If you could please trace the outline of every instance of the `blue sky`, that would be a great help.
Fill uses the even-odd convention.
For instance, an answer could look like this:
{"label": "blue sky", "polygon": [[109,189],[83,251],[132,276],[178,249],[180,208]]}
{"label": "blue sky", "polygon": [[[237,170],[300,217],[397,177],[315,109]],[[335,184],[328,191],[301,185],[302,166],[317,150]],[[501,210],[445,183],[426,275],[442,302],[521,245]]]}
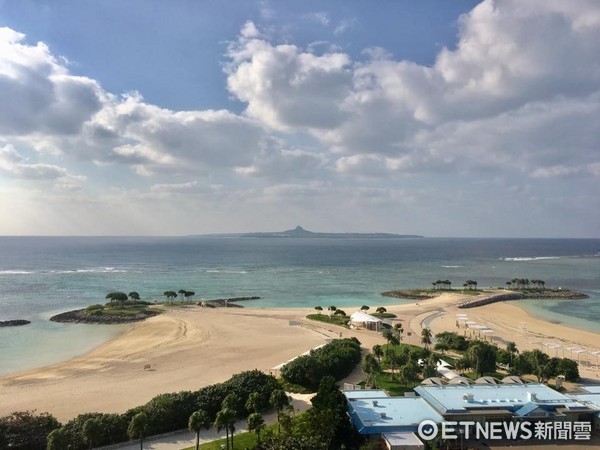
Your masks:
{"label": "blue sky", "polygon": [[600,4],[591,0],[561,1],[383,1],[376,4],[364,1],[97,1],[0,1],[0,182],[0,208],[11,213],[0,216],[0,234],[97,235],[177,234],[287,229],[298,224],[321,231],[380,231],[445,236],[597,237],[600,223],[600,166],[598,125],[600,112]]}

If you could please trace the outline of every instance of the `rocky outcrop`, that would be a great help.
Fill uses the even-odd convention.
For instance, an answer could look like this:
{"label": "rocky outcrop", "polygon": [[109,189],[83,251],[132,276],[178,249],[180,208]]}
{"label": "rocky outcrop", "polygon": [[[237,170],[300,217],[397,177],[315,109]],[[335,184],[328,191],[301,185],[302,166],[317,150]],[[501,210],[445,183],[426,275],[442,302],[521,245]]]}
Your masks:
{"label": "rocky outcrop", "polygon": [[240,308],[244,306],[235,304],[235,302],[240,302],[244,301],[257,300],[262,297],[256,296],[248,296],[246,297],[239,297],[218,299],[206,300],[198,303],[198,305],[202,305],[210,307],[236,307]]}
{"label": "rocky outcrop", "polygon": [[86,311],[86,309],[80,309],[66,312],[56,315],[50,318],[51,321],[63,323],[74,323],[97,324],[104,324],[106,325],[131,323],[141,321],[159,314],[161,312],[154,310],[147,310],[144,312],[130,316],[125,316],[105,314],[91,314]]}
{"label": "rocky outcrop", "polygon": [[21,326],[26,325],[32,323],[28,320],[21,319],[18,319],[14,320],[0,321],[0,327],[8,327]]}
{"label": "rocky outcrop", "polygon": [[508,301],[526,299],[547,299],[572,300],[589,298],[588,295],[578,292],[569,290],[553,289],[549,289],[547,290],[542,290],[515,292],[505,293],[494,295],[480,299],[475,299],[461,304],[457,307],[464,309],[471,308],[502,301]]}
{"label": "rocky outcrop", "polygon": [[427,293],[421,292],[417,290],[396,290],[383,292],[380,295],[387,297],[399,298],[404,299],[408,299],[423,300],[435,298],[437,296]]}

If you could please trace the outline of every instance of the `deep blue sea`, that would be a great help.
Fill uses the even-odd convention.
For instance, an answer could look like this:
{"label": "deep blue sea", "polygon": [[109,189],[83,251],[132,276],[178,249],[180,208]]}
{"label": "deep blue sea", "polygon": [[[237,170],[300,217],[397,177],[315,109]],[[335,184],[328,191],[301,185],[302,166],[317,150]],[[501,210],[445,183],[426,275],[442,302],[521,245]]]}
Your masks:
{"label": "deep blue sea", "polygon": [[123,326],[95,326],[51,323],[48,318],[58,312],[103,302],[107,291],[139,291],[142,298],[151,301],[161,299],[163,291],[184,289],[196,291],[196,299],[258,295],[262,300],[245,303],[249,306],[290,307],[339,306],[344,307],[367,304],[375,307],[399,301],[379,296],[380,292],[397,288],[428,287],[436,279],[448,279],[459,288],[466,279],[477,280],[480,287],[503,286],[512,278],[543,279],[548,287],[561,287],[575,289],[589,294],[592,298],[575,302],[557,301],[528,301],[520,303],[537,316],[600,333],[600,239],[453,239],[435,238],[413,239],[322,239],[150,237],[0,237],[0,320],[29,319],[33,324],[22,327],[0,328],[0,374],[60,361],[83,353],[121,332]]}

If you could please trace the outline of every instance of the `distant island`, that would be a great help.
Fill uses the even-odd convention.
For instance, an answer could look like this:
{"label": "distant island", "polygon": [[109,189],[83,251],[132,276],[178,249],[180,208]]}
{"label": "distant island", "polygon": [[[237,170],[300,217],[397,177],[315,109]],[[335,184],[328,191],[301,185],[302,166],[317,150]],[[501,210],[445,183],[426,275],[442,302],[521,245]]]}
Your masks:
{"label": "distant island", "polygon": [[331,233],[315,232],[309,231],[298,225],[296,228],[278,232],[263,232],[241,233],[228,233],[206,234],[192,235],[188,237],[231,237],[254,238],[325,238],[348,239],[354,239],[358,238],[365,239],[390,239],[413,238],[422,238],[425,236],[417,235],[410,235],[387,233]]}

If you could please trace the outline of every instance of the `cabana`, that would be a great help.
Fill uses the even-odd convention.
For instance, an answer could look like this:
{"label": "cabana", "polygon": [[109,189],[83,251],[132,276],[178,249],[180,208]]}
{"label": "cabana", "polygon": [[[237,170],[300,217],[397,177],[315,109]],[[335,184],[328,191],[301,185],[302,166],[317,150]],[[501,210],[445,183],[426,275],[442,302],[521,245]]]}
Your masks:
{"label": "cabana", "polygon": [[378,331],[381,327],[382,320],[378,318],[365,313],[361,311],[357,311],[351,314],[349,323],[351,328],[365,328],[365,329]]}

